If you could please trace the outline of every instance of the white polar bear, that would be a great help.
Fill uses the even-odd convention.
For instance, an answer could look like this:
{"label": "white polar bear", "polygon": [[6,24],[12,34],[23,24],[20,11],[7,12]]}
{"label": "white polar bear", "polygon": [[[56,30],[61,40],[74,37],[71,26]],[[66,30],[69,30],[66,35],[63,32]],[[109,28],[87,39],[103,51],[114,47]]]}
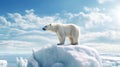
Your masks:
{"label": "white polar bear", "polygon": [[70,40],[72,45],[77,45],[79,42],[80,29],[77,25],[71,24],[67,24],[57,23],[53,23],[48,25],[47,25],[42,28],[44,30],[46,30],[51,31],[56,33],[60,42],[61,43],[56,44],[59,45],[60,45],[64,44],[66,36],[67,38],[68,36]]}

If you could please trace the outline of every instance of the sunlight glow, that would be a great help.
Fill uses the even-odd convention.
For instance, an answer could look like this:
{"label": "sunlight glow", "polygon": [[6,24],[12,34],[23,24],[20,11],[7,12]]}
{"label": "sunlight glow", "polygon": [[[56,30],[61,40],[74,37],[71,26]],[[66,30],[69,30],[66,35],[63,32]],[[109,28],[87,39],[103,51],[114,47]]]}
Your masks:
{"label": "sunlight glow", "polygon": [[119,21],[120,23],[120,10],[119,6],[116,6],[114,10],[113,11],[113,16],[117,22],[118,23],[120,24]]}

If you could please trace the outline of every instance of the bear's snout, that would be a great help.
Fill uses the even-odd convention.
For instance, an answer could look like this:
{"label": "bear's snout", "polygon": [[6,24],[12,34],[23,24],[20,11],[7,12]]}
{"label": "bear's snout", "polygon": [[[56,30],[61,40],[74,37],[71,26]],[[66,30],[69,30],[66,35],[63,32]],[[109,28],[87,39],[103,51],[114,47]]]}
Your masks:
{"label": "bear's snout", "polygon": [[47,29],[43,28],[41,29],[45,31]]}

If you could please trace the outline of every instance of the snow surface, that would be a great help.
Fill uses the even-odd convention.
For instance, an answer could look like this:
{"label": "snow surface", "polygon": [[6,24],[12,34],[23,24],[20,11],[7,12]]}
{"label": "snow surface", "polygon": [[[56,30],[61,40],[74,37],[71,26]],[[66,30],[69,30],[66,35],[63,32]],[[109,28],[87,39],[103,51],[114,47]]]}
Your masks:
{"label": "snow surface", "polygon": [[47,46],[35,52],[33,50],[33,56],[28,59],[28,67],[102,67],[102,64],[101,59],[98,53],[95,49],[85,46],[77,45],[73,45],[75,46],[71,45],[65,46],[66,45],[56,46],[50,45],[52,46]]}

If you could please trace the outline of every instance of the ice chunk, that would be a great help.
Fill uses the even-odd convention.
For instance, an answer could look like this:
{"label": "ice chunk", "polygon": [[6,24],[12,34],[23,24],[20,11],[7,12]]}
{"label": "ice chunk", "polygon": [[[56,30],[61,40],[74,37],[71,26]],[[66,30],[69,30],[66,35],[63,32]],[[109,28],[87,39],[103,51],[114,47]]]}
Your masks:
{"label": "ice chunk", "polygon": [[[40,67],[102,67],[102,64],[101,59],[98,53],[95,49],[85,46],[77,45],[73,45],[75,46],[70,45],[66,46],[62,45],[60,46],[47,46],[43,48],[42,48],[39,50],[33,53],[33,59],[35,60],[35,64],[37,62],[39,66]],[[34,65],[34,63],[32,60],[30,61],[28,61],[28,63],[31,62],[33,62],[31,65],[29,63],[28,66],[29,67],[31,66]]]}
{"label": "ice chunk", "polygon": [[40,67],[37,61],[36,60],[34,54],[35,56],[35,49],[31,50],[33,51],[32,58],[31,56],[28,60],[28,65],[26,66],[31,67]]}
{"label": "ice chunk", "polygon": [[7,67],[7,61],[5,60],[0,60],[0,67]]}
{"label": "ice chunk", "polygon": [[35,57],[32,57],[28,59],[28,63],[27,67],[40,67],[38,63],[34,58]]}
{"label": "ice chunk", "polygon": [[22,57],[18,58],[19,57],[16,58],[17,62],[17,67],[27,67],[27,59],[23,59]]}

